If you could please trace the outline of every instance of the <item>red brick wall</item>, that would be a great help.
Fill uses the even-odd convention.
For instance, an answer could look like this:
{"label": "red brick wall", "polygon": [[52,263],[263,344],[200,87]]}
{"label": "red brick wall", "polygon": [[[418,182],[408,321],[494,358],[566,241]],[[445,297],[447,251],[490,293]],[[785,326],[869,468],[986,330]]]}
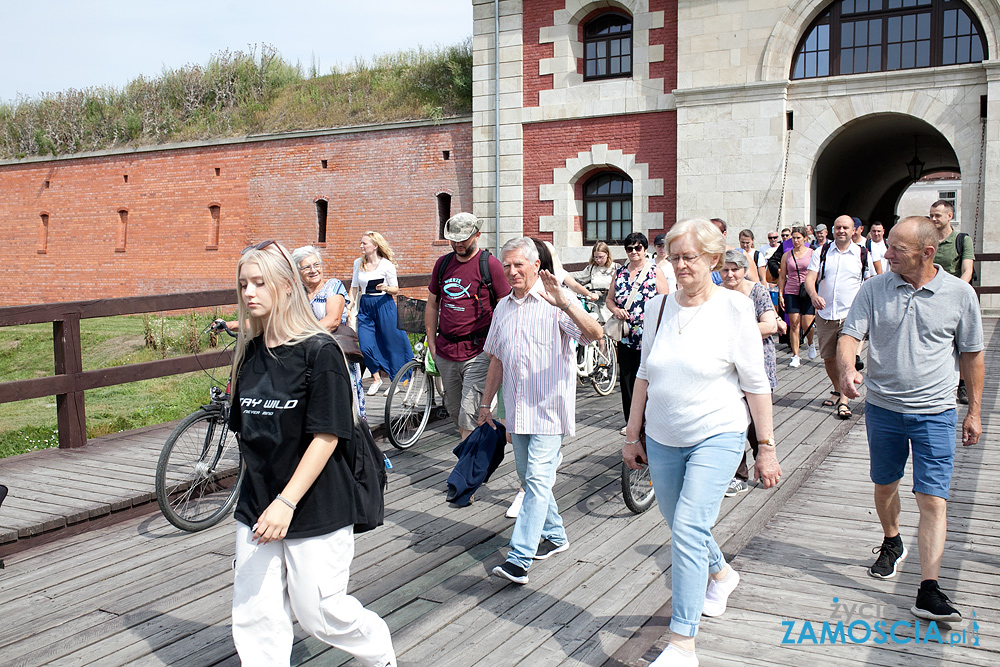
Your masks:
{"label": "red brick wall", "polygon": [[[240,250],[250,243],[274,237],[291,248],[316,241],[316,198],[328,198],[327,244],[324,253],[328,276],[348,278],[362,232],[373,228],[383,233],[396,251],[400,274],[429,272],[435,259],[449,248],[438,240],[437,193],[452,194],[452,213],[471,209],[471,122],[319,136],[0,166],[0,241],[4,249],[0,272],[1,306],[224,288],[235,283],[234,269]],[[221,207],[218,248],[209,250],[213,204]],[[121,209],[128,210],[126,249],[117,252]],[[39,254],[41,213],[49,215],[47,250]]]}
{"label": "red brick wall", "polygon": [[[538,63],[541,59],[552,58],[554,54],[553,43],[539,44],[539,33],[541,28],[553,25],[553,11],[565,8],[565,0],[536,0],[524,3],[523,16],[523,103],[525,107],[537,107],[539,103],[539,91],[553,89],[553,75],[539,75]],[[664,78],[664,91],[669,92],[676,88],[677,76],[677,0],[649,0],[650,11],[664,11],[664,28],[650,30],[649,44],[664,44],[664,61],[650,64],[649,78]],[[583,42],[583,25],[597,15],[609,10],[609,7],[599,7],[585,16],[578,24],[578,41]],[[583,73],[583,58],[577,60],[577,72]]]}
{"label": "red brick wall", "polygon": [[[553,169],[564,168],[566,159],[576,156],[578,152],[589,151],[592,145],[607,144],[609,150],[620,150],[624,153],[636,155],[636,162],[649,164],[649,179],[663,178],[663,196],[649,197],[649,212],[662,212],[665,226],[669,228],[676,216],[676,114],[672,111],[621,116],[527,124],[523,127],[524,186],[523,226],[526,235],[538,235],[538,217],[554,214],[552,201],[539,201],[539,185],[553,183]],[[576,200],[582,199],[583,175],[576,183]],[[581,219],[577,217],[575,229],[581,230]],[[551,240],[551,234],[540,234],[543,239]]]}

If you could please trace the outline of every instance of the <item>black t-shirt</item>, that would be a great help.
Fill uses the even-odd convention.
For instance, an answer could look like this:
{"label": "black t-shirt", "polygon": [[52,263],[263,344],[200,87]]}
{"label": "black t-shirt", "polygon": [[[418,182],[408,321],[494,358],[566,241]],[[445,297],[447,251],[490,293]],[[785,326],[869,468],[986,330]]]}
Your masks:
{"label": "black t-shirt", "polygon": [[326,534],[355,523],[354,482],[352,468],[354,459],[351,384],[341,353],[331,338],[324,335],[316,335],[295,345],[284,345],[267,350],[260,336],[249,342],[232,398],[230,428],[240,435],[240,448],[247,471],[242,484],[236,510],[236,519],[252,528],[260,515],[284,488],[292,476],[315,433],[329,433],[338,437],[337,446],[322,472],[298,504],[287,534],[288,538],[300,538]]}

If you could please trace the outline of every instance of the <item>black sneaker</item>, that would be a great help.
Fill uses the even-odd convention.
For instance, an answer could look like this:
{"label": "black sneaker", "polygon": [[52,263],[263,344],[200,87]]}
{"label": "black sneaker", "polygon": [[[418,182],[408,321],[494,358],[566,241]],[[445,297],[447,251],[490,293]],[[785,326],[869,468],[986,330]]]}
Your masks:
{"label": "black sneaker", "polygon": [[510,562],[505,561],[502,565],[496,566],[491,573],[496,576],[503,577],[517,584],[524,584],[528,583],[527,570]]}
{"label": "black sneaker", "polygon": [[885,538],[881,546],[873,549],[873,553],[878,553],[877,561],[867,570],[871,577],[886,579],[895,577],[897,573],[897,564],[901,562],[906,557],[907,553],[905,546],[894,544]]}
{"label": "black sneaker", "polygon": [[961,622],[962,618],[960,612],[950,605],[950,599],[939,589],[937,581],[927,584],[922,583],[917,595],[915,604],[911,609],[911,613],[919,618],[941,622],[952,623]]}
{"label": "black sneaker", "polygon": [[957,392],[957,399],[959,404],[968,405],[969,401],[968,397],[967,388],[965,385],[959,385]]}
{"label": "black sneaker", "polygon": [[547,539],[543,539],[540,543],[533,558],[536,560],[544,560],[555,554],[565,551],[570,547],[568,542],[558,545]]}

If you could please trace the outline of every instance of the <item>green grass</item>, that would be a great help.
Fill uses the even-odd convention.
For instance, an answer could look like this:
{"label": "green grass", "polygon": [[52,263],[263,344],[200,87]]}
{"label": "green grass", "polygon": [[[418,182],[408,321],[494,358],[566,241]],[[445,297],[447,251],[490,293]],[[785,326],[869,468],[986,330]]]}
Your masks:
{"label": "green grass", "polygon": [[435,119],[472,113],[472,51],[470,38],[458,45],[433,49],[420,48],[357,61],[348,68],[336,68],[327,75],[306,77],[300,66],[288,63],[272,48],[264,46],[246,51],[224,51],[213,56],[206,65],[189,65],[177,70],[165,70],[159,77],[137,78],[123,88],[101,87],[51,93],[0,105],[0,159],[18,159],[28,156],[60,155],[128,146],[152,145],[173,142],[421,119]]}
{"label": "green grass", "polygon": [[[204,352],[209,342],[208,336],[198,336],[214,315],[155,317],[129,316],[84,320],[81,325],[83,368],[88,370],[190,354],[193,339],[198,339]],[[208,401],[211,379],[204,372],[195,372],[85,391],[85,406],[88,438],[181,418]],[[58,445],[56,430],[56,398],[51,396],[0,404],[0,458]],[[0,328],[0,377],[5,381],[53,375],[52,324],[39,324]],[[212,371],[223,385],[228,369],[219,368]],[[147,334],[156,348],[146,346]]]}

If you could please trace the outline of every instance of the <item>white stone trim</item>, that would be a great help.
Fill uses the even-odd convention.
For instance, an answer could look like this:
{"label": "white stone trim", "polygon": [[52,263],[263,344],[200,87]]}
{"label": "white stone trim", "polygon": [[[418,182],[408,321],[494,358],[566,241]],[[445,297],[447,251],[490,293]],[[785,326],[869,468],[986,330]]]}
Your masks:
{"label": "white stone trim", "polygon": [[649,196],[663,196],[663,179],[650,179],[648,164],[637,162],[635,155],[609,149],[608,144],[594,144],[589,151],[581,152],[565,161],[565,167],[553,169],[553,182],[539,186],[539,201],[553,201],[553,215],[539,217],[539,232],[552,232],[554,247],[563,248],[583,245],[583,232],[575,230],[575,220],[583,217],[583,201],[575,199],[575,186],[584,175],[589,175],[597,168],[610,168],[623,172],[631,178],[633,186],[633,230],[641,231],[648,236],[649,230],[663,228],[663,213],[649,211]]}
{"label": "white stone trim", "polygon": [[[539,91],[538,106],[525,108],[523,114],[524,122],[587,117],[666,109],[673,107],[673,100],[662,78],[649,78],[649,64],[664,61],[664,45],[650,45],[649,30],[663,28],[665,17],[663,11],[649,11],[649,0],[566,0],[564,8],[553,12],[553,24],[539,30],[539,44],[553,43],[553,57],[539,60],[539,75],[552,75],[553,89]],[[579,22],[593,11],[602,8],[619,9],[631,15],[633,20],[632,55],[632,77],[585,82],[583,74],[577,71],[577,60],[583,57],[583,44],[578,39]]]}

